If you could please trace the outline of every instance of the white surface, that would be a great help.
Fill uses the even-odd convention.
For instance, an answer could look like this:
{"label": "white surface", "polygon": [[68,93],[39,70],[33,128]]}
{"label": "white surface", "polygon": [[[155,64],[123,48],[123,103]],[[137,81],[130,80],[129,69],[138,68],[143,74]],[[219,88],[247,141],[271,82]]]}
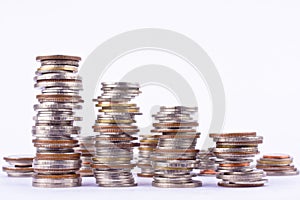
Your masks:
{"label": "white surface", "polygon": [[[35,152],[31,140],[31,131],[33,111],[32,106],[36,101],[32,78],[38,65],[34,56],[54,53],[78,55],[85,59],[97,46],[111,37],[120,33],[134,29],[149,27],[169,29],[186,35],[203,47],[214,62],[218,69],[224,85],[227,105],[224,131],[254,130],[265,137],[264,144],[260,146],[262,152],[279,152],[288,153],[295,157],[295,166],[300,166],[300,153],[299,149],[300,135],[299,131],[300,95],[300,28],[299,24],[300,14],[300,2],[296,0],[210,0],[206,1],[198,0],[179,1],[173,0],[159,0],[143,1],[139,0],[75,1],[51,0],[47,1],[31,0],[24,1],[8,0],[0,0],[0,40],[1,72],[0,87],[2,95],[0,100],[1,120],[0,158],[5,155]],[[266,187],[254,189],[232,189],[214,188],[214,180],[206,187],[181,192],[142,187],[121,190],[91,187],[63,190],[41,190],[30,188],[30,180],[8,179],[0,176],[1,194],[11,199],[18,197],[34,199],[38,196],[48,199],[53,196],[63,198],[75,197],[82,198],[88,196],[101,199],[105,197],[138,198],[166,197],[207,199],[242,196],[246,198],[258,198],[262,196],[266,198],[279,199],[290,195],[299,197],[299,177],[276,179]],[[205,112],[200,113],[203,120],[200,126],[201,132],[206,133],[205,127],[209,127],[209,105],[204,103]],[[141,106],[146,107],[158,95],[152,92],[153,99],[142,101]],[[139,120],[139,124],[143,122],[151,123],[146,112]],[[160,64],[165,57],[155,59],[153,63]],[[143,56],[136,56],[139,64],[145,60]],[[204,95],[207,89],[199,87]],[[147,87],[148,92],[154,91]]]}
{"label": "white surface", "polygon": [[269,183],[263,187],[253,188],[228,188],[218,187],[216,184],[218,180],[213,177],[197,177],[197,179],[202,180],[204,187],[179,189],[168,189],[151,187],[151,179],[145,178],[137,178],[139,186],[130,188],[103,188],[96,185],[93,177],[89,178],[83,178],[83,187],[71,188],[55,189],[35,188],[31,187],[31,178],[24,178],[18,179],[1,176],[0,183],[1,191],[5,191],[6,199],[16,199],[27,198],[32,200],[75,199],[114,199],[118,200],[123,199],[141,200],[166,199],[178,200],[193,199],[219,199],[242,200],[264,199],[281,200],[286,198],[295,199],[299,199],[300,195],[299,187],[300,183],[300,176],[282,177],[268,177]]}

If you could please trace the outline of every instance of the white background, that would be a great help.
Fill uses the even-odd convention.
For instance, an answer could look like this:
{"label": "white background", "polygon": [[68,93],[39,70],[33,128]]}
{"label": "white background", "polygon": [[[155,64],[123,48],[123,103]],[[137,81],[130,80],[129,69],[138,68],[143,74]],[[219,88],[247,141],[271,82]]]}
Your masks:
{"label": "white background", "polygon": [[[224,132],[252,130],[265,137],[264,143],[260,148],[262,153],[275,152],[290,153],[295,159],[295,165],[300,167],[300,153],[299,149],[300,135],[299,129],[300,97],[300,30],[299,26],[300,16],[300,2],[289,0],[244,0],[224,0],[192,1],[158,0],[144,1],[140,0],[74,1],[66,1],[56,0],[46,1],[30,0],[24,1],[0,0],[0,44],[1,66],[1,126],[0,157],[11,154],[33,153],[34,149],[31,140],[31,131],[33,111],[32,106],[36,102],[35,97],[36,92],[33,88],[33,77],[38,64],[35,60],[36,55],[57,54],[65,54],[82,56],[83,60],[100,44],[113,36],[129,30],[141,28],[160,28],[172,30],[184,34],[202,46],[214,62],[222,78],[226,96],[226,120],[224,126]],[[201,123],[200,128],[204,135],[209,126],[210,112],[209,102],[204,103],[200,118]],[[291,177],[291,181],[283,182],[294,184],[290,192],[287,187],[283,192],[290,195],[299,196],[294,189],[299,188],[299,177]],[[13,187],[6,186],[19,180],[9,180],[2,175],[1,180],[1,187],[5,186],[8,192],[14,191]],[[212,194],[218,193],[229,195],[228,190],[216,188],[210,189]],[[156,64],[163,62],[164,56],[154,55]],[[149,64],[141,55],[136,57],[138,63]],[[266,189],[268,195],[272,195],[272,181]],[[34,191],[27,184],[23,187],[15,187],[21,191],[24,187],[30,191]],[[142,121],[150,123],[150,119],[145,112],[145,116]],[[204,95],[206,90],[200,84],[199,89]],[[155,95],[152,89],[151,95],[147,94],[147,98]],[[149,100],[144,102],[141,106],[146,107]],[[128,63],[133,58],[129,58],[122,63]],[[200,198],[199,191],[193,198]],[[165,191],[161,195],[173,195]],[[101,192],[98,192],[96,198],[101,198]],[[145,195],[152,191],[146,188]],[[278,184],[274,189],[282,188]],[[9,195],[3,192],[0,187],[1,194]],[[261,189],[253,191],[264,192]],[[139,196],[144,193],[136,192]],[[83,191],[88,189],[84,186]],[[201,191],[205,192],[204,186]],[[178,198],[183,196],[179,194]]]}

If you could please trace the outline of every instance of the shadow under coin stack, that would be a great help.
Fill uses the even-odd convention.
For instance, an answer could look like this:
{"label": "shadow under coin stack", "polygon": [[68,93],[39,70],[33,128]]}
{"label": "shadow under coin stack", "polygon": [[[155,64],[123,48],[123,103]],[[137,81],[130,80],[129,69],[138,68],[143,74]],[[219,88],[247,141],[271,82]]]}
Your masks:
{"label": "shadow under coin stack", "polygon": [[151,163],[151,155],[153,151],[156,147],[158,142],[158,137],[155,135],[150,134],[146,135],[141,135],[139,151],[138,163],[138,167],[141,169],[141,173],[136,174],[140,177],[152,178],[154,175],[154,170]]}
{"label": "shadow under coin stack", "polygon": [[134,116],[141,114],[136,104],[130,103],[131,99],[140,94],[139,85],[138,83],[117,82],[114,83],[102,83],[102,88],[103,92],[95,101],[98,103],[96,105],[99,109],[99,113],[95,125],[93,126],[94,132],[98,133],[95,139],[95,156],[93,160],[94,175],[96,179],[96,183],[100,186],[107,187],[124,187],[137,186],[131,171],[136,166],[133,162],[133,148],[139,145],[133,142],[139,138],[134,136],[139,131],[138,127],[133,124],[135,123]]}
{"label": "shadow under coin stack", "polygon": [[80,156],[81,162],[81,167],[79,171],[79,173],[81,176],[82,177],[93,177],[94,175],[92,165],[92,159],[95,154],[95,137],[93,136],[82,136],[82,135],[78,137],[77,138],[79,142],[79,147],[77,147],[76,146],[75,151],[81,154],[81,158]]}
{"label": "shadow under coin stack", "polygon": [[192,179],[193,175],[191,173],[194,168],[198,165],[196,158],[198,152],[195,148],[197,140],[201,133],[197,133],[195,127],[198,127],[198,122],[191,116],[197,112],[197,107],[190,107],[176,106],[174,107],[160,107],[160,111],[152,117],[156,120],[158,120],[158,123],[153,123],[154,129],[151,131],[157,133],[162,133],[162,135],[158,136],[159,139],[157,147],[153,152],[152,157],[152,162],[155,173],[152,185],[156,187],[171,188],[180,188],[197,187],[202,186],[202,181],[197,181]]}
{"label": "shadow under coin stack", "polygon": [[74,122],[82,119],[74,116],[74,111],[82,107],[78,104],[83,102],[79,93],[82,88],[82,83],[81,79],[77,74],[78,68],[78,64],[81,59],[79,57],[58,55],[52,56],[38,56],[36,60],[41,62],[41,67],[38,68],[34,80],[36,81],[35,88],[41,89],[42,93],[36,96],[39,102],[34,108],[37,114],[34,118],[35,122],[32,132],[34,137],[33,142],[36,149],[36,156],[34,160],[34,172],[32,185],[36,187],[73,187],[81,185],[81,178],[77,173],[81,165],[80,157],[80,153],[75,153],[74,148],[78,146],[78,141],[72,137],[80,133],[80,127],[74,125]]}
{"label": "shadow under coin stack", "polygon": [[197,169],[200,169],[199,176],[215,176],[217,172],[216,171],[216,158],[213,152],[213,150],[214,149],[210,148],[207,150],[200,150],[197,156],[197,160],[199,161],[199,167],[198,165]]}
{"label": "shadow under coin stack", "polygon": [[260,136],[256,136],[256,132],[251,132],[247,133],[234,133],[214,134],[210,134],[210,137],[212,137],[216,143],[216,148],[214,149],[214,153],[218,159],[223,159],[219,162],[217,178],[222,179],[222,181],[218,183],[219,186],[228,187],[254,187],[263,186],[267,180],[263,178],[266,176],[263,170],[258,170],[251,166],[252,159],[255,155],[259,153],[258,148],[258,144],[261,144],[263,142],[263,138]]}
{"label": "shadow under coin stack", "polygon": [[33,156],[21,155],[13,155],[15,156],[10,156],[4,157],[4,159],[9,165],[10,166],[5,166],[3,167],[3,171],[6,172],[9,177],[32,177],[33,173],[33,169],[32,165],[34,157]]}
{"label": "shadow under coin stack", "polygon": [[268,154],[266,155],[265,155],[257,161],[257,163],[256,167],[265,171],[268,177],[269,176],[282,176],[299,175],[299,171],[297,169],[292,163],[293,163],[293,159],[290,155],[284,154]]}

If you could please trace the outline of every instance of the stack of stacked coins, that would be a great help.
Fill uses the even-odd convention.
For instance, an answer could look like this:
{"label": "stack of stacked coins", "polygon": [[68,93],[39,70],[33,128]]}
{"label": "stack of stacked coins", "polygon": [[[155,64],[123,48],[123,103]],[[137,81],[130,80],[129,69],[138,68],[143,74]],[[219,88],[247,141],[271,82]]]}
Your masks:
{"label": "stack of stacked coins", "polygon": [[41,89],[42,93],[37,96],[39,103],[33,107],[38,114],[34,117],[35,123],[32,132],[34,137],[33,142],[37,150],[34,162],[33,186],[38,187],[72,187],[81,185],[81,179],[77,172],[81,166],[80,153],[75,153],[74,148],[78,146],[78,141],[72,137],[80,132],[80,127],[74,125],[74,122],[82,119],[74,116],[74,110],[82,107],[78,104],[83,102],[79,93],[82,88],[82,83],[81,79],[77,74],[78,68],[78,64],[81,58],[73,56],[55,55],[53,56],[38,56],[36,60],[41,62],[41,66],[36,70],[35,84],[35,88]]}
{"label": "stack of stacked coins", "polygon": [[133,142],[139,138],[133,136],[139,131],[138,127],[133,124],[137,121],[134,120],[135,115],[141,114],[136,104],[130,103],[131,99],[140,94],[139,85],[138,83],[119,82],[114,83],[102,83],[102,88],[103,92],[95,101],[98,103],[96,105],[99,109],[99,113],[95,125],[93,126],[94,132],[98,133],[95,139],[95,156],[93,160],[94,175],[96,179],[96,183],[100,186],[107,187],[128,187],[137,185],[131,172],[135,165],[132,161],[133,159],[133,148],[139,144]]}
{"label": "stack of stacked coins", "polygon": [[9,177],[31,177],[33,174],[33,170],[32,165],[34,157],[33,156],[25,155],[12,155],[14,156],[10,156],[4,157],[4,159],[9,165],[10,166],[5,166],[3,167],[3,171],[6,172]]}
{"label": "stack of stacked coins", "polygon": [[81,176],[82,177],[93,177],[94,175],[92,166],[92,158],[95,154],[95,137],[93,136],[82,136],[82,135],[78,137],[77,138],[79,142],[79,147],[75,148],[75,151],[79,153],[81,153],[81,167],[79,171],[79,173]]}
{"label": "stack of stacked coins", "polygon": [[203,150],[199,151],[199,152],[197,156],[197,160],[199,161],[199,166],[196,168],[199,169],[200,169],[199,176],[215,176],[217,172],[216,171],[216,158],[213,152],[213,149],[209,148],[208,150]]}
{"label": "stack of stacked coins", "polygon": [[198,127],[198,122],[191,116],[197,112],[197,107],[192,107],[176,106],[174,107],[160,107],[160,110],[157,114],[153,115],[154,119],[158,120],[158,123],[153,123],[154,129],[151,131],[157,133],[162,133],[162,135],[158,136],[159,139],[157,147],[153,152],[152,159],[153,163],[153,167],[155,171],[154,178],[152,185],[156,187],[175,188],[194,187],[198,187],[202,185],[201,181],[192,180],[193,175],[191,173],[194,168],[198,165],[196,158],[198,152],[195,148],[197,140],[201,133],[197,133],[195,127]]}
{"label": "stack of stacked coins", "polygon": [[262,170],[258,170],[251,166],[252,159],[255,155],[259,153],[258,148],[258,144],[262,144],[263,138],[260,136],[256,136],[256,132],[249,132],[247,133],[232,133],[214,134],[210,134],[210,137],[212,137],[216,143],[216,148],[214,149],[214,153],[219,159],[223,159],[219,163],[218,169],[216,170],[220,173],[216,177],[223,180],[217,184],[220,186],[229,187],[254,187],[263,186],[267,180],[262,178],[266,175]]}
{"label": "stack of stacked coins", "polygon": [[138,166],[141,170],[141,173],[136,174],[140,177],[146,177],[152,178],[154,175],[154,170],[151,163],[151,155],[153,151],[156,147],[158,142],[158,137],[154,135],[150,134],[146,135],[141,135],[139,151]]}
{"label": "stack of stacked coins", "polygon": [[293,162],[293,158],[289,155],[285,154],[281,154],[277,153],[278,154],[271,154],[263,155],[263,157],[258,160],[257,159],[257,163],[256,167],[265,171],[268,177],[269,176],[284,176],[295,175],[299,175],[299,172],[296,167],[292,164]]}

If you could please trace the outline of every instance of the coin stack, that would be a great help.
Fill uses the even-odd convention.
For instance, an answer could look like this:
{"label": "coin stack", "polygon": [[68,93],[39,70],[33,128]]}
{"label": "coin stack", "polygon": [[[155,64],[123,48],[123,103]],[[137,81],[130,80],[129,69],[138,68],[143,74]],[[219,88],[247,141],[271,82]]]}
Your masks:
{"label": "coin stack", "polygon": [[163,134],[158,136],[159,140],[156,149],[153,151],[152,160],[153,167],[155,171],[154,178],[152,185],[156,187],[173,188],[197,187],[202,186],[202,181],[197,181],[192,179],[193,175],[191,174],[192,170],[198,165],[196,158],[198,152],[195,148],[197,140],[201,134],[196,132],[196,127],[198,126],[198,122],[191,116],[197,112],[197,107],[185,107],[183,106],[167,107],[162,106],[157,114],[153,115],[154,119],[159,121],[153,124],[154,129],[151,132]]}
{"label": "coin stack", "polygon": [[81,162],[81,167],[79,171],[79,173],[81,176],[82,177],[93,177],[94,175],[92,166],[92,158],[95,154],[95,137],[93,136],[79,136],[77,138],[79,142],[79,147],[77,147],[76,146],[75,151],[81,154],[81,157],[80,157],[82,164]]}
{"label": "coin stack", "polygon": [[72,187],[81,185],[81,180],[80,176],[77,172],[81,166],[80,153],[75,153],[74,148],[78,146],[78,141],[72,136],[79,134],[80,128],[73,123],[82,119],[74,116],[75,110],[82,108],[79,104],[83,102],[79,93],[82,88],[82,83],[81,79],[77,74],[78,68],[78,64],[81,59],[74,56],[54,55],[52,56],[38,56],[36,59],[41,62],[41,66],[36,70],[35,87],[41,90],[41,94],[37,95],[39,103],[34,106],[34,110],[38,113],[34,118],[35,122],[32,132],[34,137],[33,142],[36,149],[36,155],[33,163],[34,169],[33,181],[32,185],[36,187]]}
{"label": "coin stack", "polygon": [[219,162],[219,165],[217,169],[218,173],[217,178],[222,179],[222,181],[218,183],[219,186],[228,187],[254,187],[263,186],[267,180],[264,178],[265,174],[262,170],[258,170],[251,166],[252,159],[255,155],[259,153],[258,148],[258,144],[262,143],[263,139],[261,136],[257,136],[255,132],[251,132],[247,133],[234,133],[214,134],[210,134],[210,137],[212,137],[216,143],[216,148],[214,149],[214,153],[218,158],[223,160]]}
{"label": "coin stack", "polygon": [[297,169],[292,163],[293,163],[293,159],[290,155],[284,154],[280,154],[276,153],[278,154],[271,154],[263,155],[263,157],[258,160],[257,159],[257,163],[256,167],[265,171],[268,177],[269,176],[284,176],[295,175],[299,175],[299,171]]}
{"label": "coin stack", "polygon": [[146,135],[141,135],[139,151],[138,166],[141,170],[141,173],[136,174],[140,177],[146,177],[152,178],[154,175],[154,170],[151,163],[151,155],[153,151],[156,147],[158,142],[158,137],[154,135],[150,134]]}
{"label": "coin stack", "polygon": [[94,175],[96,179],[96,183],[100,186],[107,187],[128,187],[137,185],[132,174],[131,170],[135,167],[135,163],[132,162],[133,158],[133,148],[139,145],[133,141],[139,139],[134,136],[139,131],[138,127],[133,124],[135,123],[134,116],[141,114],[136,104],[130,103],[131,99],[140,94],[139,85],[138,83],[121,82],[114,82],[110,83],[102,83],[103,94],[93,101],[97,102],[96,107],[99,108],[99,113],[95,125],[93,126],[94,132],[98,133],[95,139],[95,156],[93,160]]}
{"label": "coin stack", "polygon": [[32,165],[34,157],[29,155],[12,155],[14,156],[10,156],[4,157],[4,159],[9,165],[3,167],[3,171],[6,172],[9,177],[32,177],[33,173],[33,169]]}
{"label": "coin stack", "polygon": [[216,158],[213,152],[213,150],[214,149],[210,148],[206,150],[200,150],[198,154],[197,155],[197,159],[199,162],[199,167],[198,165],[197,169],[200,169],[199,176],[215,176],[217,172],[216,171]]}

